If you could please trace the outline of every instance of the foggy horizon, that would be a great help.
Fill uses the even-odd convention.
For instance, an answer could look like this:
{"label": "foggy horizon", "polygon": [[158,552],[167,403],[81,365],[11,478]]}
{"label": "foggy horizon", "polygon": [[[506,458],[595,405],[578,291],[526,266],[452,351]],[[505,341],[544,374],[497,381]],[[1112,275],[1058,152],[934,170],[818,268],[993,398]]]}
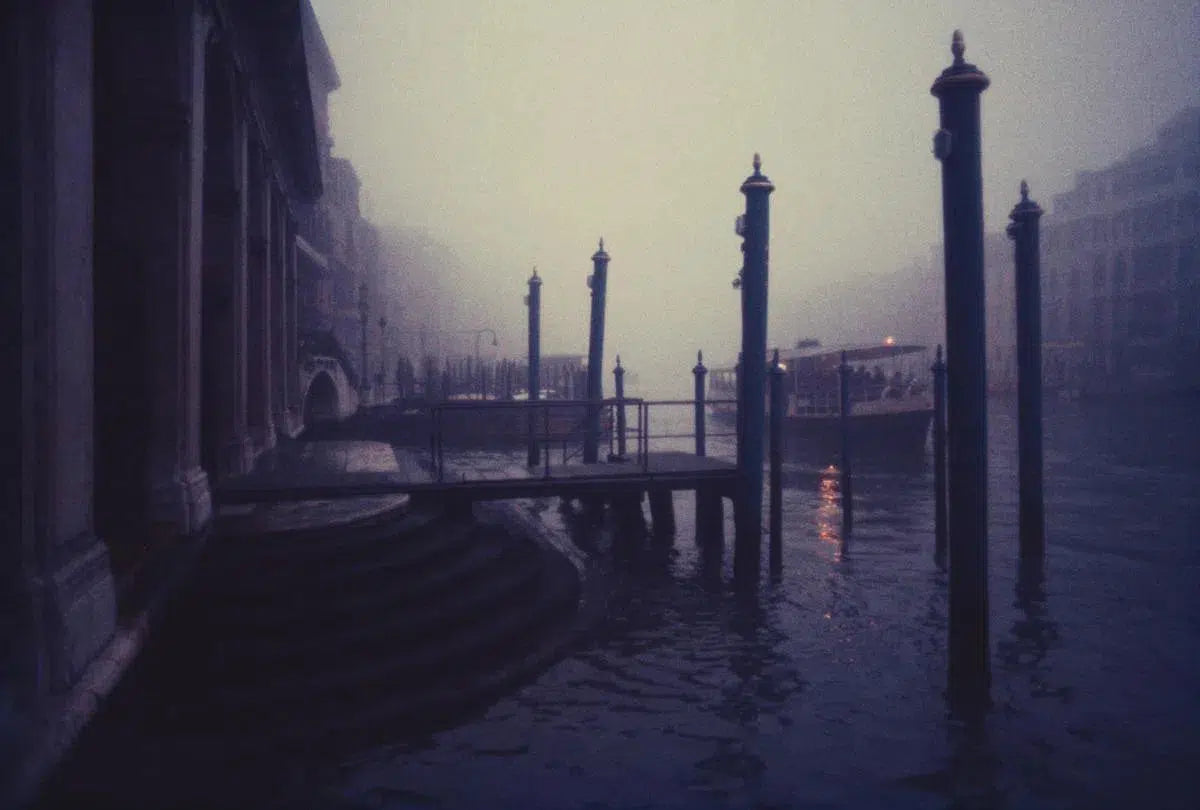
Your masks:
{"label": "foggy horizon", "polygon": [[463,297],[448,328],[493,328],[500,335],[500,356],[524,355],[526,282],[534,265],[543,279],[543,351],[586,353],[589,258],[601,236],[610,255],[605,365],[618,354],[635,373],[677,375],[682,385],[698,348],[713,365],[737,353],[739,311],[732,281],[741,263],[733,222],[745,205],[738,189],[757,151],[772,182],[769,342],[789,347],[797,338],[864,339],[853,324],[820,323],[814,311],[853,312],[857,303],[832,300],[834,284],[926,263],[941,240],[940,167],[929,150],[938,106],[928,87],[950,60],[950,32],[963,30],[967,61],[979,66],[993,82],[982,98],[985,230],[1002,231],[1023,178],[1051,219],[1054,196],[1071,188],[1077,171],[1102,168],[1148,142],[1171,116],[1198,101],[1193,78],[1200,73],[1200,16],[1196,2],[1015,4],[903,3],[889,9],[837,4],[526,3],[506,5],[312,1],[342,81],[330,98],[334,153],[352,161],[362,181],[364,212],[385,235],[402,228],[425,233],[455,253],[463,269],[445,285]]}

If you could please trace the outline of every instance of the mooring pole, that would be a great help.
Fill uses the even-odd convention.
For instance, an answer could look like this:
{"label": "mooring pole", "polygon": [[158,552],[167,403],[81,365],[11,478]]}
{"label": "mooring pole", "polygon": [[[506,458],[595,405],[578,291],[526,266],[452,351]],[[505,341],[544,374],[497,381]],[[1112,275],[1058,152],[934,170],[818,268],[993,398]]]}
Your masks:
{"label": "mooring pole", "polygon": [[947,545],[946,443],[946,408],[945,399],[946,367],[942,354],[942,347],[939,343],[936,352],[936,358],[932,367],[934,408],[933,439],[935,502],[935,560],[938,565],[944,566],[946,561]]}
{"label": "mooring pole", "polygon": [[1020,185],[1021,199],[1011,212],[1007,233],[1014,242],[1015,271],[1018,413],[1019,527],[1019,551],[1022,561],[1035,562],[1044,558],[1044,534],[1042,423],[1041,334],[1039,223],[1042,210],[1029,196],[1028,184],[1023,180]]}
{"label": "mooring pole", "polygon": [[694,415],[695,437],[695,454],[702,457],[706,455],[706,428],[705,419],[706,383],[705,379],[707,372],[702,359],[702,351],[697,351],[697,364],[692,370],[694,377]]}
{"label": "mooring pole", "polygon": [[739,188],[746,198],[745,216],[741,226],[744,258],[741,280],[742,306],[742,467],[740,471],[740,497],[735,509],[736,535],[734,568],[735,578],[741,586],[757,586],[761,565],[762,501],[766,388],[766,340],[768,277],[769,197],[775,187],[761,171],[761,158],[755,153],[752,173]]}
{"label": "mooring pole", "polygon": [[[528,281],[529,292],[525,299],[528,310],[528,377],[527,388],[528,394],[527,403],[537,402],[540,396],[540,290],[542,283],[535,266],[532,275]],[[540,460],[538,448],[535,406],[529,403],[526,407],[528,418],[528,449],[527,462],[530,467],[537,466]]]}
{"label": "mooring pole", "polygon": [[846,352],[842,351],[839,369],[839,392],[840,396],[839,407],[840,441],[841,448],[840,459],[840,481],[843,531],[843,544],[849,540],[853,525],[852,463],[851,459],[852,447],[851,424],[852,409],[851,394],[851,368],[847,361]]}
{"label": "mooring pole", "polygon": [[613,371],[614,377],[616,404],[616,439],[617,445],[616,460],[624,461],[626,454],[626,414],[625,410],[624,379],[625,371],[621,364],[619,354],[616,359],[616,365]]}
{"label": "mooring pole", "polygon": [[986,359],[983,261],[983,216],[981,158],[980,97],[989,84],[989,77],[963,59],[964,47],[961,32],[955,31],[952,42],[953,63],[934,81],[930,92],[939,99],[940,127],[934,137],[934,154],[941,161],[944,233],[947,358],[948,523],[950,550],[949,641],[949,694],[952,713],[974,716],[987,707],[990,683],[987,571],[987,480]]}
{"label": "mooring pole", "polygon": [[783,420],[785,404],[784,389],[784,370],[780,364],[778,348],[774,350],[770,375],[770,413],[769,488],[769,572],[771,577],[777,579],[782,575],[782,464]]}
{"label": "mooring pole", "polygon": [[610,258],[604,249],[604,243],[601,237],[598,249],[592,256],[593,272],[587,281],[591,291],[591,314],[587,379],[587,392],[588,406],[583,455],[583,462],[588,463],[598,462],[598,450],[601,431],[601,402],[603,398],[603,372],[602,365],[604,330],[607,266]]}

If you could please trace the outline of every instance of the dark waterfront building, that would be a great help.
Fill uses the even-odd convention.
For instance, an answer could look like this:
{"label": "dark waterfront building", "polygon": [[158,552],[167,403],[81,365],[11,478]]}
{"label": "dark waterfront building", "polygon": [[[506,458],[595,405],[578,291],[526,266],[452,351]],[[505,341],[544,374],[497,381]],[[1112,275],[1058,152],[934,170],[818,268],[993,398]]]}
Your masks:
{"label": "dark waterfront building", "polygon": [[[1102,170],[1079,172],[1074,189],[1056,196],[1042,225],[1044,373],[1048,387],[1087,393],[1156,390],[1200,389],[1200,106],[1181,111],[1161,128],[1155,141]],[[1015,382],[1015,350],[1012,246],[999,233],[988,240],[989,368],[994,388],[1010,388]]]}
{"label": "dark waterfront building", "polygon": [[380,256],[380,241],[377,229],[362,216],[360,202],[361,182],[350,160],[332,156],[333,140],[329,116],[328,96],[340,87],[340,77],[309,0],[302,0],[303,37],[316,129],[323,193],[319,200],[300,208],[298,241],[299,331],[302,337],[302,367],[314,374],[317,367],[333,368],[342,375],[339,381],[350,396],[339,401],[337,416],[344,416],[355,409],[359,399],[377,399],[383,393],[372,386],[382,360],[384,331],[377,323],[380,316],[397,321],[386,296]]}
{"label": "dark waterfront building", "polygon": [[0,62],[14,92],[2,109],[5,137],[0,140],[0,225],[12,269],[3,274],[3,373],[15,389],[4,399],[0,614],[0,801],[27,794],[105,698],[143,642],[145,603],[165,578],[162,573],[210,523],[213,482],[246,471],[282,435],[295,435],[307,413],[343,412],[354,405],[337,358],[299,363],[299,329],[313,304],[329,303],[329,290],[301,285],[297,267],[341,262],[340,239],[371,243],[359,218],[328,239],[300,235],[329,176],[340,193],[336,206],[356,208],[356,199],[330,162],[323,104],[316,121],[304,41],[316,24],[306,1],[175,0],[133,5],[112,0],[16,0],[0,5]]}

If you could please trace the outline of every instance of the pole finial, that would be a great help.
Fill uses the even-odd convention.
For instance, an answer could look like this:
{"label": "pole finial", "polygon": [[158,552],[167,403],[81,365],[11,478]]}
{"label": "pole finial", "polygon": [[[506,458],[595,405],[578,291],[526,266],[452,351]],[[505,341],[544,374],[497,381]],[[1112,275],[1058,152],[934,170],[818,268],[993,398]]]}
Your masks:
{"label": "pole finial", "polygon": [[761,174],[761,167],[762,163],[761,158],[759,153],[755,152],[753,156],[752,164],[755,176]]}
{"label": "pole finial", "polygon": [[604,252],[604,241],[603,237],[599,237],[599,252]]}
{"label": "pole finial", "polygon": [[1029,187],[1027,182],[1023,179],[1020,184],[1021,202],[1029,202]]}
{"label": "pole finial", "polygon": [[619,353],[616,357],[616,366],[619,370],[621,367],[621,359]]}
{"label": "pole finial", "polygon": [[698,364],[702,364],[703,361],[702,350],[698,350],[697,353],[697,360]]}
{"label": "pole finial", "polygon": [[954,59],[954,64],[959,65],[963,63],[964,59],[965,46],[962,32],[959,28],[953,31],[951,49]]}

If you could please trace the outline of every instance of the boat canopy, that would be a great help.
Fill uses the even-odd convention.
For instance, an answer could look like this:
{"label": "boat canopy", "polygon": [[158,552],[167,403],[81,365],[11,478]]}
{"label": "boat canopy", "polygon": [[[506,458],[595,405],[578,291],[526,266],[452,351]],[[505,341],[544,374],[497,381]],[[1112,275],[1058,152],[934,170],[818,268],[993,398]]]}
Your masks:
{"label": "boat canopy", "polygon": [[[816,372],[836,369],[841,364],[843,351],[847,362],[851,364],[868,362],[927,352],[928,346],[916,344],[879,343],[881,344],[853,344],[834,347],[811,347],[799,349],[781,349],[779,353],[780,361],[790,368],[802,368]],[[773,355],[772,349],[767,355],[768,365]]]}

